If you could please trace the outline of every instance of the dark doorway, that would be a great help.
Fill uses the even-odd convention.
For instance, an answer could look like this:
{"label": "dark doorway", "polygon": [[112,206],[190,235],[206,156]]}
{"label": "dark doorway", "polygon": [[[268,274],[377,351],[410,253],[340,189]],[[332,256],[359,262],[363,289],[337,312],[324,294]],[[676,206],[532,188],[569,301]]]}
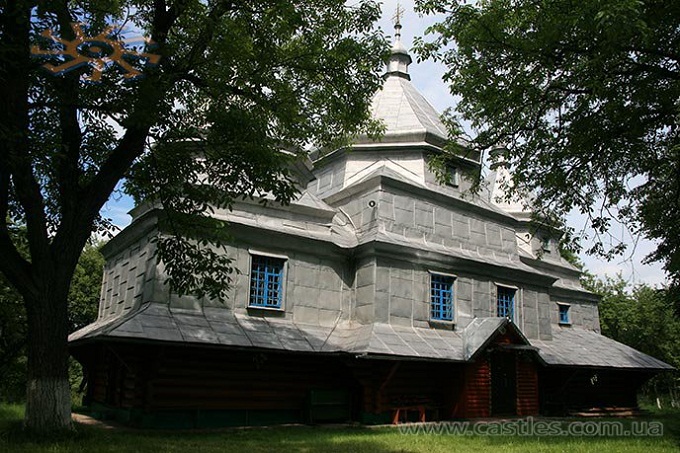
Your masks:
{"label": "dark doorway", "polygon": [[516,362],[515,353],[500,351],[496,351],[491,354],[491,411],[493,416],[502,415],[516,415],[516,395],[517,379]]}

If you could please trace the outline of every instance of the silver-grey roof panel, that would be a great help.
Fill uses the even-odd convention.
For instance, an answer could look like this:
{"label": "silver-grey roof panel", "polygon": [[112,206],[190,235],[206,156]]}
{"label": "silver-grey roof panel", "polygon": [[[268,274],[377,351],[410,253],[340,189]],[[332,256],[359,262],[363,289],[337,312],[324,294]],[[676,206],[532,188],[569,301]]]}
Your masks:
{"label": "silver-grey roof panel", "polygon": [[371,109],[373,117],[384,121],[386,128],[385,136],[412,133],[428,133],[442,140],[446,140],[448,136],[447,130],[440,119],[440,115],[430,103],[415,88],[409,80],[401,77],[387,77],[382,88],[374,97]]}
{"label": "silver-grey roof panel", "polygon": [[671,370],[672,366],[623,344],[595,332],[583,329],[571,327],[553,327],[553,341],[531,340],[531,344],[539,348],[539,356],[549,365],[582,366],[624,368],[642,369]]}
{"label": "silver-grey roof panel", "polygon": [[156,341],[168,341],[195,344],[216,344],[304,352],[344,352],[358,354],[372,354],[435,359],[462,360],[462,338],[454,332],[439,332],[423,328],[396,327],[386,324],[362,325],[341,324],[334,328],[311,325],[297,324],[285,319],[269,318],[235,314],[228,310],[206,308],[204,312],[173,312],[165,305],[152,303],[129,315],[97,322],[70,335],[69,341],[74,342],[98,337],[115,338],[132,338]]}
{"label": "silver-grey roof panel", "polygon": [[[203,312],[171,311],[167,305],[152,303],[122,317],[100,320],[70,335],[69,342],[76,342],[97,338],[145,340],[192,344],[206,344],[300,352],[340,352],[369,356],[374,355],[456,361],[469,361],[488,341],[498,329],[510,323],[506,318],[477,318],[462,334],[450,330],[394,326],[382,323],[367,325],[341,323],[333,327],[298,324],[286,319],[261,317],[238,314],[223,308],[206,308]],[[576,328],[554,328],[552,341],[531,340],[531,345],[538,348],[540,357],[547,365],[607,367],[662,370],[673,369],[670,365],[594,332]],[[512,325],[519,335],[528,343],[516,326]]]}
{"label": "silver-grey roof panel", "polygon": [[494,333],[508,322],[507,318],[501,317],[485,317],[483,318],[475,318],[466,328],[463,333],[464,351],[464,356],[466,360],[472,357],[488,340]]}

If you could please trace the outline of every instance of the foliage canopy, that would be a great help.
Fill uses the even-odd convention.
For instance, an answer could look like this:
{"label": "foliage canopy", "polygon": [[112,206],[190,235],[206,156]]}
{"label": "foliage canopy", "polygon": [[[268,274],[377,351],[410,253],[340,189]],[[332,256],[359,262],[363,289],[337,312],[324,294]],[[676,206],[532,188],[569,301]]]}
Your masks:
{"label": "foliage canopy", "polygon": [[612,217],[626,223],[632,230],[660,243],[649,259],[662,261],[673,279],[680,280],[680,51],[680,3],[670,0],[502,0],[473,2],[418,0],[420,12],[444,14],[444,19],[427,29],[433,39],[416,42],[420,58],[434,58],[448,67],[445,77],[453,94],[461,97],[457,108],[479,132],[471,144],[483,151],[504,150],[490,156],[495,165],[507,165],[513,170],[512,193],[531,193],[537,210],[562,216],[575,209],[588,216],[596,235],[588,252],[610,257],[623,251],[626,246],[611,239]]}
{"label": "foliage canopy", "polygon": [[[81,251],[92,234],[110,231],[110,222],[100,216],[100,210],[125,177],[130,192],[154,206],[162,205],[166,216],[157,252],[176,291],[222,297],[230,268],[229,258],[216,252],[225,239],[221,228],[206,236],[211,209],[228,207],[239,197],[267,197],[286,204],[298,190],[290,162],[304,155],[309,143],[333,146],[354,134],[378,132],[378,126],[369,119],[368,106],[373,93],[379,88],[388,46],[381,31],[372,28],[380,12],[377,3],[367,0],[347,4],[333,0],[233,1],[212,0],[102,1],[89,2],[17,0],[0,4],[0,257],[0,270],[24,299],[27,316],[29,377],[26,426],[42,432],[70,426],[67,368],[68,290]],[[142,49],[160,56],[159,65],[151,67],[146,57],[131,57],[127,64],[142,72],[145,77],[126,82],[118,64],[104,70],[98,83],[90,83],[82,77],[94,69],[88,64],[56,76],[41,68],[47,57],[54,66],[66,63],[75,56],[64,55],[64,45],[43,36],[48,30],[67,42],[78,41],[78,55],[109,55],[111,44],[142,33],[155,43]],[[12,224],[25,228],[28,256],[23,256],[9,231]],[[131,26],[131,33],[117,28],[100,43],[89,40],[111,24]],[[55,54],[37,59],[30,54],[33,46]],[[84,36],[77,33],[72,23],[83,23]],[[204,215],[205,223],[186,220]]]}

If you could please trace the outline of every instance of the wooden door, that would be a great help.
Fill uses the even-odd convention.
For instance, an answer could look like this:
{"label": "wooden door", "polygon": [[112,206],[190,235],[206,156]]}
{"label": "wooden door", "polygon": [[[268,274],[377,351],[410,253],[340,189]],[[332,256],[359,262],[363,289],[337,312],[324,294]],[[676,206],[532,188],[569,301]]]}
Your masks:
{"label": "wooden door", "polygon": [[496,351],[491,354],[491,412],[493,416],[504,415],[516,415],[517,381],[517,367],[515,354],[510,352]]}

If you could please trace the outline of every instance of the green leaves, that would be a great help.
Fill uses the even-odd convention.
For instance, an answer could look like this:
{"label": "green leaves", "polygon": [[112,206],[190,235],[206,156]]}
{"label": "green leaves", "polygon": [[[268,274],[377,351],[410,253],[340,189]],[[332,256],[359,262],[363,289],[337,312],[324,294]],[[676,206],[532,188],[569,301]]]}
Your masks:
{"label": "green leaves", "polygon": [[180,296],[190,294],[200,298],[207,296],[212,299],[222,301],[226,300],[232,279],[231,274],[237,271],[231,266],[232,260],[227,253],[221,242],[212,237],[205,239],[208,235],[204,230],[200,239],[190,239],[186,230],[180,235],[162,235],[157,242],[157,255],[166,263],[165,270],[168,276],[168,282],[173,291]]}
{"label": "green leaves", "polygon": [[88,244],[83,251],[76,267],[69,291],[68,301],[69,305],[69,332],[75,331],[93,322],[97,319],[101,289],[102,277],[105,261],[100,251],[102,243],[97,243],[93,244]]}
{"label": "green leaves", "polygon": [[[55,262],[44,264],[64,271],[66,279],[92,230],[105,234],[111,224],[97,214],[120,180],[126,178],[126,189],[138,200],[162,205],[174,218],[190,215],[204,217],[214,209],[227,209],[239,198],[268,197],[286,205],[300,189],[289,169],[291,160],[305,157],[309,147],[337,147],[359,133],[376,134],[377,124],[370,119],[368,109],[373,93],[379,88],[388,46],[383,34],[373,27],[381,12],[377,2],[363,0],[350,5],[332,0],[313,0],[234,2],[189,0],[171,3],[108,0],[85,4],[43,3],[30,22],[23,16],[26,48],[10,47],[16,53],[2,58],[0,90],[9,90],[10,82],[20,80],[25,91],[0,92],[0,98],[11,99],[5,110],[18,113],[15,129],[0,127],[0,142],[7,150],[0,159],[0,214],[20,225],[27,225],[29,211],[38,227],[44,225],[46,241],[30,250],[41,250],[41,257],[55,257]],[[159,66],[144,71],[144,79],[124,84],[122,74],[113,69],[105,70],[99,84],[86,84],[79,79],[87,67],[56,77],[39,70],[39,62],[23,62],[43,30],[71,34],[70,21],[86,21],[91,34],[97,34],[110,22],[129,25],[128,37],[149,35],[159,47],[153,51],[162,55]],[[192,282],[200,292],[198,273],[211,270],[197,262],[200,257],[228,266],[201,246],[201,238],[176,228],[164,230],[177,237],[172,245],[166,237],[158,255],[173,274],[170,282]],[[13,187],[19,180],[34,188],[33,198],[21,197],[27,190]],[[179,275],[190,260],[191,279]],[[203,282],[214,288],[217,279],[213,275]],[[14,36],[4,32],[0,36],[4,43]],[[213,236],[209,244],[219,248],[219,240]]]}
{"label": "green leaves", "polygon": [[191,5],[192,14],[181,16],[167,43],[173,53],[166,56],[167,75],[177,81],[166,95],[167,115],[155,128],[153,146],[131,169],[127,186],[137,199],[160,204],[167,213],[158,247],[158,255],[164,264],[174,291],[184,294],[192,291],[218,298],[225,297],[232,267],[222,248],[225,238],[197,225],[212,222],[208,217],[213,209],[229,209],[236,200],[247,198],[270,199],[287,205],[298,192],[297,182],[289,170],[291,160],[305,156],[308,145],[337,146],[361,131],[372,132],[376,128],[367,114],[371,96],[381,85],[380,74],[387,47],[384,37],[372,28],[380,12],[375,2],[365,2],[349,7],[337,2],[319,0],[233,5],[220,13],[212,3]]}
{"label": "green leaves", "polygon": [[[596,234],[607,235],[611,226],[607,218],[614,214],[631,229],[662,242],[652,258],[662,260],[675,279],[680,277],[680,267],[672,263],[680,253],[679,235],[658,228],[661,217],[668,226],[680,206],[680,199],[668,197],[669,190],[679,178],[669,168],[669,162],[675,162],[673,148],[678,142],[680,102],[680,6],[677,2],[658,0],[553,0],[538,2],[527,0],[508,0],[463,4],[455,1],[417,1],[422,12],[447,10],[447,16],[428,30],[427,39],[418,41],[417,50],[421,58],[434,58],[449,67],[445,77],[453,94],[462,97],[457,109],[478,131],[472,146],[486,153],[502,144],[509,150],[504,159],[514,173],[513,190],[533,194],[537,209],[562,216],[574,210],[587,214]],[[594,241],[589,252],[610,256],[622,252],[625,244]],[[639,179],[650,182],[638,191],[633,189]],[[653,202],[656,198],[665,199],[666,209]]]}

